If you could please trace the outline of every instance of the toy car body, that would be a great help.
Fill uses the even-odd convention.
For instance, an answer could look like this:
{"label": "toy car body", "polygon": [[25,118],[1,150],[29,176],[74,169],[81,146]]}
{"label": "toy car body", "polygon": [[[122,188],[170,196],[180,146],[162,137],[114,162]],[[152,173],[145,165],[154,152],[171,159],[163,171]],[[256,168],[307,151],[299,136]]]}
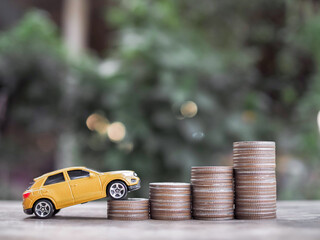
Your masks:
{"label": "toy car body", "polygon": [[127,196],[127,192],[139,189],[140,187],[140,179],[134,171],[114,171],[101,173],[84,167],[72,167],[51,172],[34,179],[34,181],[30,187],[23,193],[23,209],[26,214],[34,214],[39,218],[48,218],[54,215],[62,208],[103,198],[109,196],[113,199],[121,199]]}

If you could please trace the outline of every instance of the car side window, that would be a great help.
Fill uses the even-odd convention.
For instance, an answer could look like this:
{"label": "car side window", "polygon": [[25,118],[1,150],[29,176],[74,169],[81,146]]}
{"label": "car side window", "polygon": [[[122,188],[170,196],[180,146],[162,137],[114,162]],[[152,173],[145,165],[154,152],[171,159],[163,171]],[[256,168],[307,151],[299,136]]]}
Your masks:
{"label": "car side window", "polygon": [[71,180],[82,178],[89,177],[90,175],[90,173],[86,171],[80,170],[70,170],[72,171],[68,171],[68,174]]}
{"label": "car side window", "polygon": [[48,177],[44,184],[44,185],[48,185],[55,184],[60,182],[64,182],[65,180],[63,173],[59,173]]}

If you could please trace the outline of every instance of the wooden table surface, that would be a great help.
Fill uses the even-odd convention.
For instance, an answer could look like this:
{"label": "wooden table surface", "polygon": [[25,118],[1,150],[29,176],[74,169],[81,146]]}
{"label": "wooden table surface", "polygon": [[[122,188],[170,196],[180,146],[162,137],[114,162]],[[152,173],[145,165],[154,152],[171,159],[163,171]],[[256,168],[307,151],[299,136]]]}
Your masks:
{"label": "wooden table surface", "polygon": [[282,201],[278,202],[278,218],[274,220],[249,220],[211,221],[187,220],[189,221],[167,221],[151,220],[135,222],[123,221],[114,221],[106,219],[107,213],[105,201],[93,202],[64,209],[54,218],[46,220],[40,220],[29,215],[25,215],[22,211],[21,202],[15,201],[0,201],[0,239],[69,239],[73,240],[84,239],[90,240],[97,239],[137,239],[141,240],[146,239],[193,239],[197,240],[202,239],[266,239],[271,240],[276,239],[287,240],[300,239],[298,240],[315,239],[320,240],[320,201]]}

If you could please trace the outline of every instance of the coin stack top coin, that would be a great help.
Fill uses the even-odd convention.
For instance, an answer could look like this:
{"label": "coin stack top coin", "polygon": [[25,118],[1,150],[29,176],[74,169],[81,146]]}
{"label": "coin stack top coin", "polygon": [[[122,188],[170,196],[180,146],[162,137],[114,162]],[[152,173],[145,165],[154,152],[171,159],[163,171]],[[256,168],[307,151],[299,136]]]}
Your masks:
{"label": "coin stack top coin", "polygon": [[192,212],[193,218],[201,220],[226,220],[233,219],[234,214],[233,205],[234,201],[233,182],[233,168],[229,166],[202,166],[200,167],[192,167],[191,172],[192,196]]}
{"label": "coin stack top coin", "polygon": [[259,219],[276,218],[276,185],[275,166],[276,168],[275,146],[275,142],[257,141],[248,141],[244,142],[235,142],[233,145],[233,155],[235,179],[235,214],[237,219]]}
{"label": "coin stack top coin", "polygon": [[181,183],[163,182],[158,183],[149,183],[150,191],[150,213],[152,219],[163,220],[184,220],[191,219],[191,185],[188,183]]}
{"label": "coin stack top coin", "polygon": [[126,200],[109,200],[108,203],[108,219],[115,220],[144,220],[149,219],[149,201],[148,199],[140,198],[130,198]]}

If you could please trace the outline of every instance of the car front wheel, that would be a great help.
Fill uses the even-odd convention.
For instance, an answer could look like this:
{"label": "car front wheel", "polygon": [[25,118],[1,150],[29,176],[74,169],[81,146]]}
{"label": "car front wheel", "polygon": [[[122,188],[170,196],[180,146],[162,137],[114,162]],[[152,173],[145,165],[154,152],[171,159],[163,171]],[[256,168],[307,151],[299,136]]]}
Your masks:
{"label": "car front wheel", "polygon": [[125,198],[127,194],[127,188],[126,184],[121,181],[113,181],[109,186],[107,192],[107,196],[110,196],[111,198],[112,199],[117,200]]}
{"label": "car front wheel", "polygon": [[35,203],[33,212],[37,218],[41,218],[44,219],[52,217],[54,213],[54,208],[52,204],[49,200],[43,199],[44,200],[39,200]]}

